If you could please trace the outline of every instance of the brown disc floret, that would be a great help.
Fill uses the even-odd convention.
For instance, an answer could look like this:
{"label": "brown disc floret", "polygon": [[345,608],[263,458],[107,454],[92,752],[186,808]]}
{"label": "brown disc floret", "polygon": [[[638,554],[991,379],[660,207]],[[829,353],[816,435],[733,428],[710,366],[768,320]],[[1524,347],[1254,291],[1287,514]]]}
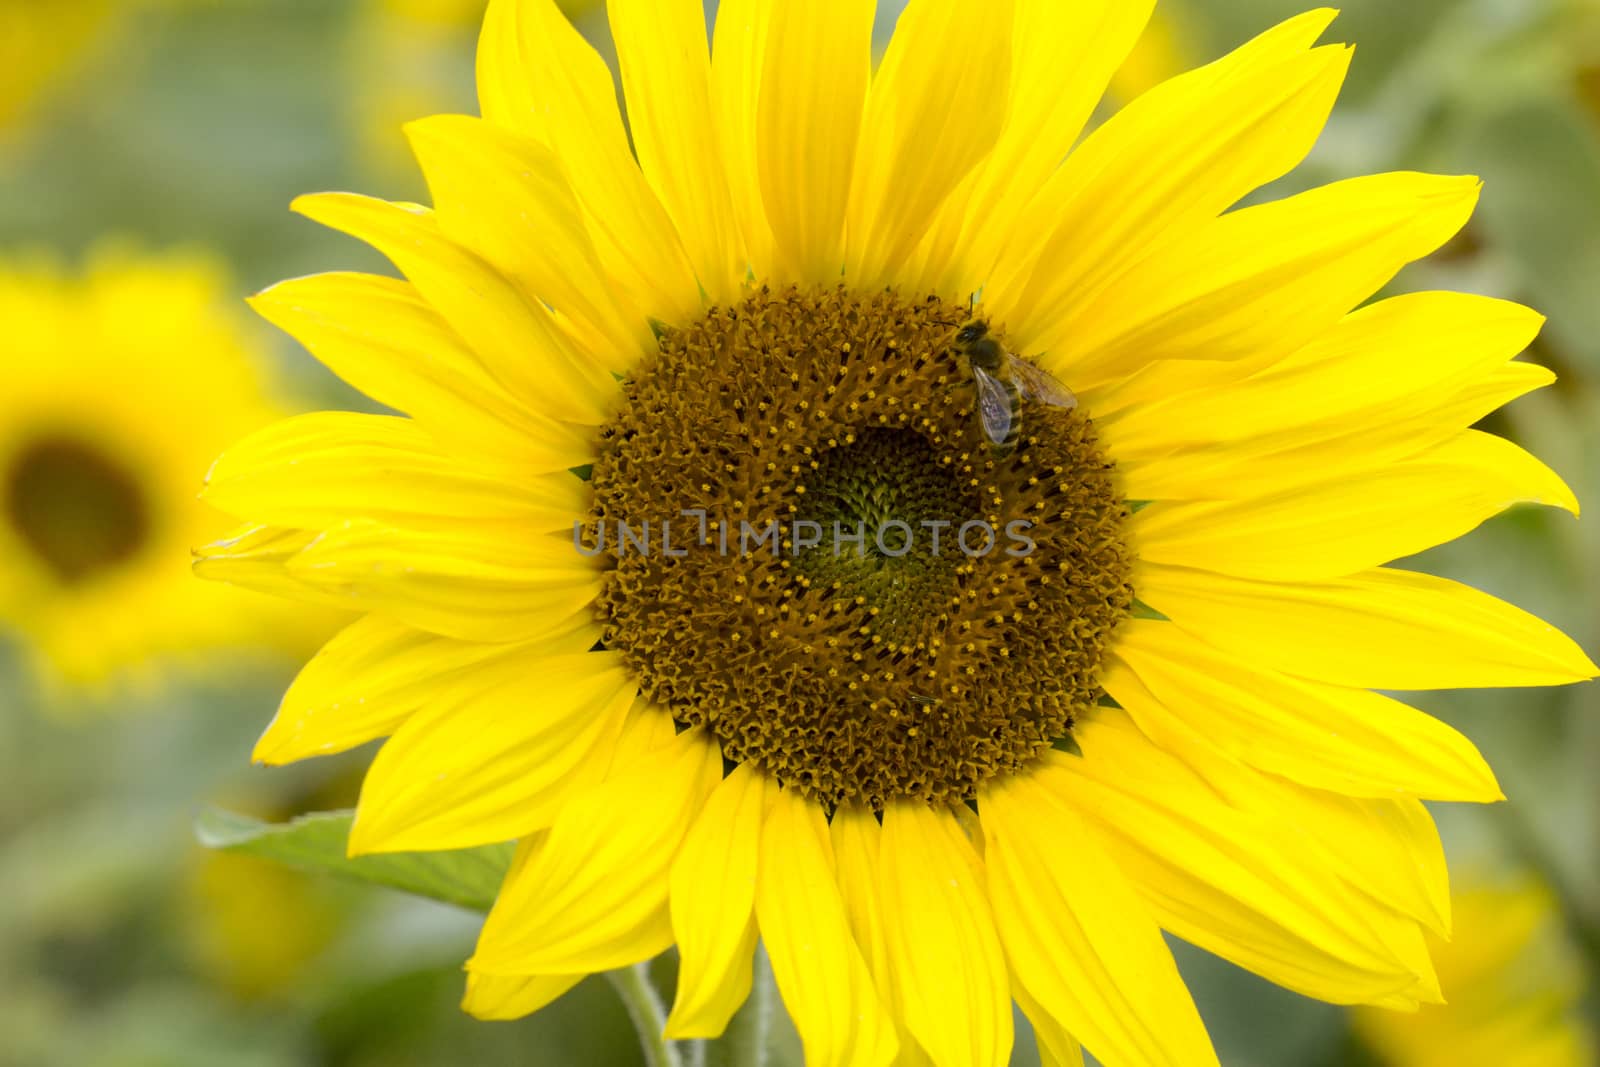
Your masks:
{"label": "brown disc floret", "polygon": [[1016,769],[1057,740],[1102,696],[1097,677],[1107,640],[1132,603],[1125,506],[1089,419],[1078,411],[1025,405],[1019,445],[1004,455],[988,444],[974,414],[974,388],[950,341],[966,310],[940,301],[842,289],[760,291],[685,328],[663,331],[658,350],[625,382],[623,408],[604,434],[594,470],[590,542],[604,547],[609,567],[600,606],[607,646],[621,651],[640,678],[641,690],[685,725],[703,725],[717,736],[729,761],[753,760],[770,775],[831,805],[860,799],[880,808],[890,798],[965,799],[988,777]]}

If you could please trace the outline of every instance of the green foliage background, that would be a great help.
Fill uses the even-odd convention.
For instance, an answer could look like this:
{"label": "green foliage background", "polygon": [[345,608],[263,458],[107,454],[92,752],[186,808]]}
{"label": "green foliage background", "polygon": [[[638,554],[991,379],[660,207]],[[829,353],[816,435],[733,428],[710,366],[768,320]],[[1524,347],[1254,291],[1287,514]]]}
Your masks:
{"label": "green foliage background", "polygon": [[[235,856],[220,876],[190,829],[207,801],[267,818],[350,805],[368,752],[274,772],[248,767],[250,743],[270,717],[295,665],[256,658],[161,694],[53,717],[0,644],[0,1067],[276,1067],[280,1065],[637,1064],[639,1055],[622,1009],[604,982],[593,979],[537,1018],[514,1024],[476,1024],[455,1010],[477,920],[470,910]],[[359,0],[224,0],[151,4],[129,0],[96,48],[0,147],[0,256],[45,249],[70,260],[109,234],[151,248],[200,244],[231,262],[240,295],[283,277],[326,269],[379,267],[365,250],[286,213],[298,192],[348,187],[394,198],[422,198],[421,180],[404,166],[399,131],[371,129],[385,93],[425,79],[440,110],[471,110],[471,29],[444,33],[399,70],[370,53],[370,14]],[[1329,36],[1359,46],[1350,85],[1311,163],[1264,196],[1374,170],[1400,168],[1481,174],[1487,183],[1479,216],[1463,239],[1402,277],[1401,288],[1467,288],[1525,300],[1551,317],[1534,357],[1559,371],[1562,383],[1495,416],[1492,428],[1530,445],[1593,506],[1600,491],[1600,3],[1553,0],[1352,0]],[[1600,952],[1600,690],[1591,687],[1446,695],[1425,702],[1476,740],[1496,766],[1512,803],[1491,809],[1437,809],[1457,869],[1493,872],[1534,867],[1558,887],[1573,942]],[[1459,543],[1427,553],[1416,564],[1506,596],[1572,632],[1591,652],[1600,646],[1600,522],[1517,510]],[[1365,1062],[1340,1011],[1282,992],[1195,951],[1180,956],[1224,1059],[1232,1067],[1334,1067]],[[1302,7],[1294,0],[1175,0],[1190,62],[1205,61]],[[270,338],[288,376],[315,405],[362,405],[286,339]],[[282,886],[230,931],[217,900],[248,885]],[[265,853],[249,822],[212,815],[204,827],[213,842]],[[338,835],[336,823],[291,846],[301,865],[316,867]],[[288,938],[304,949],[262,980],[261,944]],[[424,889],[407,868],[376,880]],[[603,15],[581,24],[606,49]],[[1015,1062],[1037,1063],[1025,1041]]]}

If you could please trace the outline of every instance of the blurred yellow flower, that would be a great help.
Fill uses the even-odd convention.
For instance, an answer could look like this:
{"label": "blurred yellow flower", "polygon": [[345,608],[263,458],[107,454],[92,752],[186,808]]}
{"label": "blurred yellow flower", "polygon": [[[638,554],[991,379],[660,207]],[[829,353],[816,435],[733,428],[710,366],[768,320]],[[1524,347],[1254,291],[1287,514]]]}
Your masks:
{"label": "blurred yellow flower", "polygon": [[1415,1014],[1365,1008],[1353,1012],[1353,1025],[1364,1043],[1388,1067],[1592,1067],[1596,1062],[1595,1034],[1576,1009],[1585,985],[1582,968],[1558,929],[1559,917],[1545,888],[1527,881],[1510,887],[1476,887],[1453,895],[1456,937],[1448,943],[1434,937],[1431,948],[1447,1004],[1425,1006]]}
{"label": "blurred yellow flower", "polygon": [[[297,211],[375,246],[404,276],[330,273],[277,284],[252,303],[349,382],[408,417],[328,412],[293,419],[239,442],[213,468],[207,499],[254,526],[199,553],[209,576],[368,612],[306,666],[256,752],[275,764],[388,738],[362,784],[351,853],[452,849],[518,838],[521,846],[470,960],[466,1007],[484,1018],[529,1014],[593,973],[681,951],[670,1037],[717,1036],[748,994],[758,936],[812,1065],[994,1067],[1011,1054],[1014,1004],[1030,1016],[1052,1063],[1079,1063],[1079,1041],[1109,1067],[1215,1067],[1217,1058],[1163,929],[1296,991],[1333,1002],[1409,1006],[1439,998],[1423,935],[1450,927],[1443,852],[1424,800],[1499,801],[1496,779],[1469,739],[1379,690],[1552,685],[1591,679],[1598,668],[1559,630],[1477,589],[1386,564],[1465,533],[1517,501],[1578,508],[1563,481],[1520,447],[1469,427],[1552,375],[1516,358],[1543,322],[1533,310],[1485,297],[1434,291],[1368,303],[1396,274],[1458,233],[1478,201],[1477,179],[1389,172],[1234,211],[1233,204],[1296,167],[1316,141],[1347,73],[1349,48],[1318,45],[1333,12],[1291,18],[1209,66],[1170,79],[1079,140],[1153,5],[1125,0],[923,0],[908,5],[874,71],[872,0],[722,0],[710,49],[701,0],[609,0],[628,122],[607,63],[549,0],[494,0],[479,45],[480,118],[438,115],[407,126],[434,206],[337,193],[301,197]],[[1029,545],[995,548],[1020,523]]]}
{"label": "blurred yellow flower", "polygon": [[186,939],[197,964],[205,976],[242,1000],[270,997],[292,987],[305,976],[305,968],[332,942],[339,928],[340,912],[331,888],[296,870],[254,857],[214,851],[197,854],[184,885],[186,906],[182,915]]}
{"label": "blurred yellow flower", "polygon": [[268,598],[241,599],[191,577],[188,547],[228,528],[196,495],[195,487],[222,444],[287,412],[269,390],[261,340],[232,310],[220,267],[198,256],[143,257],[107,250],[93,256],[81,278],[36,263],[0,263],[0,320],[7,324],[0,393],[0,628],[18,633],[41,678],[50,689],[153,682],[167,659],[261,641],[302,648],[316,633],[282,624],[290,615]]}
{"label": "blurred yellow flower", "polygon": [[21,117],[27,108],[72,67],[95,42],[116,11],[112,0],[0,0],[0,137]]}
{"label": "blurred yellow flower", "polygon": [[[361,0],[353,27],[351,46],[352,91],[348,103],[361,161],[382,172],[411,174],[412,157],[401,126],[418,115],[471,110],[473,102],[473,48],[488,0]],[[571,16],[580,16],[600,6],[601,0],[562,0],[561,7]]]}

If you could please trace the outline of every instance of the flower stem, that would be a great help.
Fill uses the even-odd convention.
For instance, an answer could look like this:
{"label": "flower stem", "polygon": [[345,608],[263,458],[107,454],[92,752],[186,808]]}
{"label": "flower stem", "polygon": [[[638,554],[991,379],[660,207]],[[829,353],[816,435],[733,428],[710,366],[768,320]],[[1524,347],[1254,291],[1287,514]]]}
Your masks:
{"label": "flower stem", "polygon": [[776,997],[770,962],[763,946],[758,945],[753,959],[753,979],[751,992],[745,1003],[732,1019],[723,1040],[727,1047],[730,1062],[746,1067],[768,1067],[768,1047]]}
{"label": "flower stem", "polygon": [[663,1035],[666,1019],[665,1007],[650,978],[648,960],[626,968],[607,972],[607,977],[617,992],[633,1023],[641,1044],[646,1067],[684,1067],[680,1052]]}

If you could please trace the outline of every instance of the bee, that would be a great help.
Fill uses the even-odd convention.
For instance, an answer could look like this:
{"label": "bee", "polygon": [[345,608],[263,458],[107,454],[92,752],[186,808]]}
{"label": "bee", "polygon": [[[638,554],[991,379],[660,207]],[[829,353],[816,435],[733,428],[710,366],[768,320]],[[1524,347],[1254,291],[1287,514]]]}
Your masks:
{"label": "bee", "polygon": [[1024,400],[1069,410],[1077,407],[1077,398],[1068,388],[1042,369],[1009,351],[991,334],[986,320],[975,318],[959,326],[952,349],[967,359],[977,392],[978,410],[985,434],[996,449],[1005,452],[1012,450],[1020,433],[1021,406]]}

